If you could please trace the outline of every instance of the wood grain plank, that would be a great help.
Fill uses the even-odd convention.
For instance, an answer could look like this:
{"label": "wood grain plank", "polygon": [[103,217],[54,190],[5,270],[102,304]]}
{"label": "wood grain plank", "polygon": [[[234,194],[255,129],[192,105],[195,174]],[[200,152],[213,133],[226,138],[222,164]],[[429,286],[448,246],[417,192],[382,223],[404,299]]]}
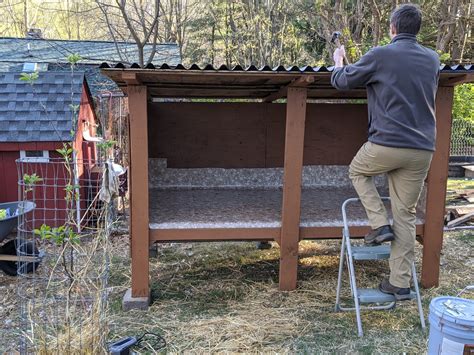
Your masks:
{"label": "wood grain plank", "polygon": [[148,228],[149,220],[148,169],[147,115],[147,90],[146,86],[132,86],[128,86],[129,118],[130,116],[129,133],[130,145],[129,149],[130,163],[129,169],[130,173],[130,228],[131,244],[132,266],[132,297],[149,297],[149,232]]}
{"label": "wood grain plank", "polygon": [[[246,103],[150,103],[149,108],[150,113],[149,128],[149,150],[151,158],[167,158],[169,168],[196,168],[207,167],[230,168],[282,167],[284,159],[285,121],[286,108],[284,104]],[[307,110],[304,152],[304,165],[348,165],[359,148],[367,139],[367,106],[363,104],[346,104],[342,105],[320,104],[307,104]]]}
{"label": "wood grain plank", "polygon": [[435,151],[428,176],[425,226],[421,279],[422,286],[426,288],[438,286],[439,280],[440,252],[442,248],[445,206],[446,190],[448,171],[450,145],[452,114],[451,115],[454,88],[450,87],[439,87],[436,99],[436,124],[437,134]]}
{"label": "wood grain plank", "polygon": [[288,92],[286,122],[285,145],[284,174],[283,192],[282,213],[282,222],[280,242],[280,274],[279,284],[280,290],[292,290],[296,288],[297,278],[299,233],[300,219],[301,186],[303,159],[307,90],[304,88],[297,88],[289,87]]}
{"label": "wood grain plank", "polygon": [[190,229],[150,229],[150,243],[156,242],[177,241],[203,241],[248,240],[265,240],[270,241],[274,240],[279,242],[280,234],[280,228],[200,228],[194,228]]}

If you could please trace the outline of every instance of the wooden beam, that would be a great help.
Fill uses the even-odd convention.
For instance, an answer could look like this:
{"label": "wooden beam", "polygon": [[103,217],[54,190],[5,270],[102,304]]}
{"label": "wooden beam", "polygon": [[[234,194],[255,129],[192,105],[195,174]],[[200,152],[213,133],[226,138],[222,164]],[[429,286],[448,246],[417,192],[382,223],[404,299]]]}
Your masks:
{"label": "wooden beam", "polygon": [[306,88],[299,88],[289,87],[287,101],[285,142],[284,165],[283,200],[282,205],[282,223],[280,241],[280,265],[279,282],[280,290],[292,290],[296,288],[298,259],[298,250],[300,222],[301,185],[302,173],[306,107],[307,92]]}
{"label": "wooden beam", "polygon": [[284,97],[287,96],[288,88],[291,87],[306,87],[311,84],[315,82],[315,77],[313,76],[301,76],[301,77],[293,79],[288,85],[282,87],[276,92],[269,95],[263,99],[263,102],[272,102],[276,100]]}
{"label": "wooden beam", "polygon": [[452,77],[446,78],[440,78],[440,80],[439,85],[443,87],[446,86],[453,86],[458,85],[463,83],[472,82],[474,79],[474,75],[472,74],[467,74],[459,75],[459,72],[458,75]]}
{"label": "wooden beam", "polygon": [[131,245],[132,267],[132,297],[149,297],[149,232],[148,228],[149,220],[148,161],[147,104],[147,90],[146,86],[133,86],[128,86],[129,120],[129,127],[130,185],[130,229]]}
{"label": "wooden beam", "polygon": [[175,241],[214,241],[237,240],[265,240],[269,241],[274,240],[279,242],[280,234],[280,228],[277,227],[273,228],[204,228],[182,229],[158,229],[150,228],[150,243],[156,242]]}
{"label": "wooden beam", "polygon": [[447,227],[449,228],[457,226],[460,224],[470,221],[472,219],[474,219],[474,212],[470,212],[470,213],[455,219],[447,223]]}
{"label": "wooden beam", "polygon": [[[185,229],[181,228],[171,229],[162,229],[150,227],[149,231],[150,239],[150,245],[156,242],[162,242],[215,241],[250,241],[265,240],[269,241],[273,240],[280,244],[280,239],[281,228],[274,227],[264,228],[191,228]],[[340,239],[342,236],[342,230],[343,226],[321,227],[300,227],[300,240],[307,239]],[[372,230],[369,226],[350,226],[350,233],[352,237],[362,237]],[[416,227],[416,235],[423,235],[424,225],[419,223]]]}
{"label": "wooden beam", "polygon": [[422,269],[421,280],[422,286],[426,288],[438,286],[439,280],[440,255],[442,247],[445,208],[446,188],[448,174],[448,170],[450,146],[453,96],[454,87],[439,87],[436,99],[436,126],[437,134],[435,151],[428,176],[425,229],[424,234]]}
{"label": "wooden beam", "polygon": [[[300,227],[300,240],[309,239],[338,239],[342,237],[342,230],[343,226],[342,225],[338,227]],[[349,228],[351,237],[363,237],[372,230],[369,226],[352,226]],[[423,235],[424,229],[424,225],[419,223],[416,227],[416,235]]]}
{"label": "wooden beam", "polygon": [[0,254],[0,261],[22,262],[41,262],[41,257],[37,256],[28,256],[16,255]]}
{"label": "wooden beam", "polygon": [[134,72],[128,72],[124,71],[126,72],[122,72],[122,80],[129,85],[140,85],[141,83],[140,79],[138,78],[138,74]]}

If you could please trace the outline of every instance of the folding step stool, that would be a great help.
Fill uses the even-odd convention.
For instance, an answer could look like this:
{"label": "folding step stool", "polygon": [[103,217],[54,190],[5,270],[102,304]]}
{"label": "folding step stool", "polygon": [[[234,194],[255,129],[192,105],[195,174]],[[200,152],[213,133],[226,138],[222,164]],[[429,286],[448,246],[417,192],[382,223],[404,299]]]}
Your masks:
{"label": "folding step stool", "polygon": [[[346,206],[351,203],[356,202],[360,202],[360,198],[352,198],[345,200],[342,206],[342,213],[344,226],[343,231],[338,278],[337,285],[335,311],[355,311],[359,337],[363,336],[362,324],[360,310],[388,310],[394,308],[396,304],[395,296],[381,292],[379,289],[365,289],[357,288],[354,264],[354,260],[382,260],[389,259],[390,255],[390,245],[370,246],[352,246],[349,231],[349,226],[346,211]],[[351,292],[354,302],[354,307],[346,307],[341,305],[340,295],[342,283],[342,275],[345,261],[347,262]],[[411,291],[410,298],[417,300],[419,314],[422,329],[425,329],[425,323],[417,279],[415,265],[413,262],[412,267],[412,275],[415,292]],[[390,201],[389,197],[381,197],[385,201]],[[377,304],[370,306],[361,306],[361,304]]]}

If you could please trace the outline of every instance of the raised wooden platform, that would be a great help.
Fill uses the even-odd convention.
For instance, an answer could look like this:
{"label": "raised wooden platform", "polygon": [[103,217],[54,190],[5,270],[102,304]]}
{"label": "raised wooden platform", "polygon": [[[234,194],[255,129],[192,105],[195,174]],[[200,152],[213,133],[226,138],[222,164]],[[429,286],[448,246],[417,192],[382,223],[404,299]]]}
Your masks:
{"label": "raised wooden platform", "polygon": [[[149,225],[151,241],[194,240],[279,240],[281,223],[282,190],[278,188],[258,189],[227,188],[189,189],[156,189],[150,189],[150,221]],[[320,187],[318,188],[304,188],[302,192],[300,225],[302,238],[332,238],[340,236],[343,223],[341,209],[343,201],[357,195],[352,187]],[[349,223],[355,235],[363,235],[369,228],[365,212],[361,205],[351,205],[348,210]],[[420,208],[418,212],[418,225],[424,224],[424,215]],[[387,189],[382,187],[380,191],[381,195],[388,195]],[[390,211],[389,205],[386,210]]]}

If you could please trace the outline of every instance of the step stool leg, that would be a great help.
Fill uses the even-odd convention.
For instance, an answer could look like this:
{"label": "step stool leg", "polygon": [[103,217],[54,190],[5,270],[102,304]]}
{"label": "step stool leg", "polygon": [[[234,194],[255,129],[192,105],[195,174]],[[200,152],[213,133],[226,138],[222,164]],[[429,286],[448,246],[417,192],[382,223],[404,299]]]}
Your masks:
{"label": "step stool leg", "polygon": [[345,252],[345,238],[343,233],[343,236],[341,246],[340,261],[339,266],[338,277],[336,293],[336,298],[335,311],[339,311],[340,299],[340,294],[342,283],[342,277],[344,264]]}
{"label": "step stool leg", "polygon": [[346,238],[347,248],[348,264],[352,294],[354,299],[357,323],[358,332],[358,336],[361,337],[363,336],[362,324],[361,319],[361,312],[358,295],[356,282],[355,275],[355,271],[353,261],[351,254],[350,241],[350,237]]}
{"label": "step stool leg", "polygon": [[416,271],[415,263],[413,261],[412,268],[412,276],[414,284],[415,290],[417,296],[417,300],[418,310],[420,318],[421,328],[424,329],[426,328],[423,310],[422,306],[421,297],[419,289]]}
{"label": "step stool leg", "polygon": [[[347,252],[346,255],[346,264],[348,265],[348,269],[349,281],[351,284],[352,280],[351,271],[349,267],[349,256]],[[351,285],[350,289],[351,297],[354,297],[353,289]]]}

